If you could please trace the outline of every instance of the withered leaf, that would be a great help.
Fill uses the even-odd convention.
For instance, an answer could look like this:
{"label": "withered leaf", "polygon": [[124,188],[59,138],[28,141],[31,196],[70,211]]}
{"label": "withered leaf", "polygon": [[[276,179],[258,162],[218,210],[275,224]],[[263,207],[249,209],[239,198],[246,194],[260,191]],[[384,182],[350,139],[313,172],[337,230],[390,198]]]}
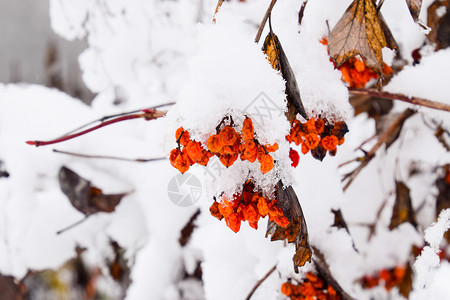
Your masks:
{"label": "withered leaf", "polygon": [[102,190],[94,186],[87,180],[83,178],[68,168],[64,166],[59,170],[59,181],[62,192],[68,197],[72,205],[79,211],[86,215],[90,215],[99,212],[113,212],[122,199],[128,193],[112,194],[106,195],[102,193]]}
{"label": "withered leaf", "polygon": [[[335,210],[336,209],[331,209],[331,211],[334,215],[334,224],[331,226],[339,228],[341,228],[345,229],[349,236],[351,237],[350,230],[349,232],[348,226],[342,214],[341,209]],[[355,245],[353,238],[352,239],[352,246],[356,252],[359,252]]]}
{"label": "withered leaf", "polygon": [[337,67],[341,66],[344,62],[350,58],[360,55],[366,64],[381,76],[383,67],[382,48],[387,47],[394,49],[398,49],[397,45],[384,20],[380,12],[378,12],[373,0],[354,0],[343,15],[331,32],[328,40],[329,52]]}
{"label": "withered leaf", "polygon": [[181,231],[181,234],[178,240],[181,247],[182,246],[183,247],[187,245],[191,238],[193,232],[196,227],[195,222],[200,214],[200,209],[198,209],[191,217],[187,223],[183,228]]}
{"label": "withered leaf", "polygon": [[335,209],[331,209],[331,211],[334,215],[334,224],[331,226],[339,228],[343,228],[348,232],[349,232],[347,224],[344,219],[342,213],[340,209],[336,210]]}
{"label": "withered leaf", "polygon": [[389,229],[392,230],[398,226],[403,223],[408,222],[416,228],[417,228],[417,224],[415,218],[414,212],[412,206],[410,195],[410,191],[408,187],[402,182],[396,180],[396,197],[393,209],[393,213],[391,219],[390,226],[389,224]]}
{"label": "withered leaf", "polygon": [[295,243],[296,251],[293,257],[294,271],[298,274],[298,268],[302,266],[307,262],[311,262],[312,252],[309,244],[307,226],[301,207],[295,192],[291,186],[285,188],[281,180],[277,183],[276,190],[276,196],[279,207],[283,210],[283,214],[287,217],[290,223],[286,228],[280,227],[274,222],[269,222],[266,234],[266,237],[270,235],[272,241],[279,240],[286,240],[290,243]]}
{"label": "withered leaf", "polygon": [[124,296],[128,288],[131,283],[131,278],[130,276],[131,272],[128,266],[128,260],[125,256],[126,250],[119,245],[116,241],[110,239],[110,244],[114,253],[114,259],[106,262],[108,266],[110,274],[113,279],[120,284]]}
{"label": "withered leaf", "polygon": [[311,153],[314,158],[320,161],[322,161],[326,155],[327,151],[320,145],[319,144],[316,148],[312,149],[311,148]]}
{"label": "withered leaf", "polygon": [[23,300],[26,292],[26,288],[23,283],[17,280],[13,277],[11,276],[7,276],[0,274],[0,299],[17,300]]}
{"label": "withered leaf", "polygon": [[299,90],[295,76],[290,66],[287,56],[286,56],[277,36],[271,30],[268,34],[263,45],[263,51],[267,56],[267,58],[273,68],[281,72],[282,75],[286,82],[286,92],[288,104],[288,109],[287,116],[290,121],[294,120],[296,113],[298,113],[307,120],[308,118],[301,99]]}
{"label": "withered leaf", "polygon": [[[428,40],[432,43],[436,43],[436,50],[439,50],[441,48],[438,41],[438,33],[440,29],[441,24],[444,23],[444,19],[448,14],[448,10],[449,3],[446,1],[435,0],[427,9],[427,26],[431,29],[427,36]],[[437,13],[444,7],[447,11],[444,15]]]}
{"label": "withered leaf", "polygon": [[7,178],[10,176],[9,172],[5,169],[4,168],[3,164],[4,166],[4,164],[2,160],[0,160],[0,178],[4,177]]}
{"label": "withered leaf", "polygon": [[349,100],[355,111],[355,116],[365,112],[367,113],[369,117],[373,118],[376,120],[381,116],[387,114],[392,109],[393,105],[393,101],[385,99],[370,96],[366,95],[353,95]]}
{"label": "withered leaf", "polygon": [[412,17],[415,22],[417,22],[420,13],[422,2],[422,0],[406,0],[406,2]]}

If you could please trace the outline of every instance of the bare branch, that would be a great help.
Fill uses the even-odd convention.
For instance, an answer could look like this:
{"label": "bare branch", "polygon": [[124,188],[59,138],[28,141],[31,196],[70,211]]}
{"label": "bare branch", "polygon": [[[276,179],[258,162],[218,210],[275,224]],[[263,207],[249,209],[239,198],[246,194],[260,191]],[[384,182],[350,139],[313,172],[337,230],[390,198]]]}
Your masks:
{"label": "bare branch", "polygon": [[345,191],[351,184],[364,167],[368,165],[369,163],[375,156],[376,151],[385,143],[389,141],[392,135],[396,134],[397,130],[404,122],[408,118],[416,112],[410,109],[406,109],[403,113],[401,113],[395,121],[391,125],[379,138],[377,142],[361,161],[361,164],[354,170],[348,174],[344,176],[343,181],[348,180],[343,189]]}
{"label": "bare branch", "polygon": [[125,161],[134,162],[150,162],[168,159],[164,157],[145,159],[140,158],[132,159],[126,158],[113,156],[103,155],[93,155],[77,153],[65,151],[58,150],[53,148],[53,152],[58,153],[74,156],[86,158],[103,159],[108,159]]}
{"label": "bare branch", "polygon": [[257,33],[255,39],[255,43],[258,43],[259,41],[263,30],[271,12],[277,0],[271,0],[271,2],[264,16]]}
{"label": "bare branch", "polygon": [[274,265],[266,274],[265,276],[258,281],[250,292],[248,296],[247,295],[246,300],[249,300],[252,296],[258,287],[276,270],[276,265]]}
{"label": "bare branch", "polygon": [[220,8],[224,2],[226,0],[218,0],[218,1],[213,17],[213,23],[216,23],[216,15],[218,12]]}
{"label": "bare branch", "polygon": [[32,141],[26,141],[27,144],[36,146],[36,147],[48,145],[58,143],[72,139],[88,133],[109,125],[119,122],[135,119],[142,118],[148,121],[162,117],[166,115],[167,111],[160,111],[153,109],[145,109],[140,113],[128,115],[123,115],[119,117],[100,123],[100,124],[80,132],[72,133],[74,134],[65,135],[59,138],[53,140],[47,141],[42,141],[38,140]]}
{"label": "bare branch", "polygon": [[450,105],[443,103],[415,97],[411,97],[401,94],[396,94],[383,91],[379,91],[374,89],[361,89],[349,88],[349,93],[355,95],[367,95],[380,98],[391,100],[398,100],[403,101],[408,103],[422,106],[434,109],[446,111],[450,112]]}

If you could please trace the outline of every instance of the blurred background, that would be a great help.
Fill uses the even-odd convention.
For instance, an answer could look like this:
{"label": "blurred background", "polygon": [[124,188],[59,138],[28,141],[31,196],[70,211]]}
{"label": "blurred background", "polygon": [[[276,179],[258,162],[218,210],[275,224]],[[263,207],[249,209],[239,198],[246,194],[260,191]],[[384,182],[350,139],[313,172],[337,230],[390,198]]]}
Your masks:
{"label": "blurred background", "polygon": [[70,42],[59,37],[52,31],[49,16],[49,0],[22,0],[18,1],[0,0],[0,82],[9,83],[16,83],[20,82],[38,84],[56,88],[87,103],[91,102],[94,96],[87,88],[82,81],[80,68],[78,62],[78,55],[88,46],[85,40],[75,40]]}

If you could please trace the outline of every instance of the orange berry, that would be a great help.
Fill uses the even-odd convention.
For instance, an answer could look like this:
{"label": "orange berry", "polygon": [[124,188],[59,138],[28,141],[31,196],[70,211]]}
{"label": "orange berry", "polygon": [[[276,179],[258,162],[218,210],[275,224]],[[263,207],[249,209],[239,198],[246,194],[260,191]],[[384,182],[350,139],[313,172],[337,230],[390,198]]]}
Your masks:
{"label": "orange berry", "polygon": [[228,218],[234,211],[233,204],[231,201],[223,200],[218,204],[218,208],[220,213],[223,217]]}
{"label": "orange berry", "polygon": [[318,145],[320,141],[319,137],[317,134],[313,133],[310,133],[305,136],[304,144],[310,149],[315,149]]}
{"label": "orange berry", "polygon": [[220,212],[219,207],[219,203],[216,201],[214,201],[210,208],[210,212],[212,216],[216,217],[218,220],[222,220],[223,219],[223,215]]}
{"label": "orange berry", "polygon": [[169,157],[169,160],[172,166],[176,168],[176,166],[175,161],[178,156],[179,156],[180,152],[179,150],[175,148],[176,149],[171,150]]}
{"label": "orange berry", "polygon": [[224,166],[228,168],[230,166],[236,161],[239,155],[236,153],[234,154],[232,154],[220,155],[219,158],[221,162]]}
{"label": "orange berry", "polygon": [[257,204],[258,211],[260,215],[264,217],[265,216],[269,213],[269,209],[265,198],[263,197],[257,197],[259,198]]}
{"label": "orange berry", "polygon": [[272,145],[268,144],[264,145],[264,149],[265,148],[267,152],[270,152],[268,153],[274,152],[279,149],[279,147],[277,143],[275,143]]}
{"label": "orange berry", "polygon": [[240,215],[237,213],[233,213],[227,218],[225,218],[226,224],[230,229],[236,233],[240,230],[241,220]]}
{"label": "orange berry", "polygon": [[308,153],[310,149],[307,147],[305,143],[302,143],[301,150],[302,154],[306,154]]}
{"label": "orange berry", "polygon": [[237,132],[230,126],[226,126],[220,131],[219,135],[220,141],[222,145],[226,146],[230,146],[234,144],[235,144],[236,140],[237,140],[238,136]]}
{"label": "orange berry", "polygon": [[188,131],[183,129],[183,127],[179,127],[176,131],[175,137],[177,141],[179,140],[180,145],[185,146],[186,146],[190,139],[190,136]]}
{"label": "orange berry", "polygon": [[366,67],[363,61],[359,60],[357,60],[354,62],[354,66],[357,71],[361,73],[362,72],[364,71]]}
{"label": "orange berry", "polygon": [[252,122],[253,121],[249,118],[246,118],[243,123],[243,127],[242,129],[244,141],[253,140],[254,138],[254,128]]}
{"label": "orange berry", "polygon": [[184,153],[180,153],[175,160],[175,166],[182,174],[186,172],[189,168],[191,164],[190,165],[189,157]]}
{"label": "orange berry", "polygon": [[250,204],[243,208],[242,212],[245,220],[249,221],[250,222],[258,222],[260,216],[258,212],[254,207],[254,206]]}
{"label": "orange berry", "polygon": [[257,147],[254,141],[248,141],[243,144],[240,145],[240,151],[241,155],[240,156],[241,160],[247,160],[251,162],[252,163],[256,160],[257,156]]}
{"label": "orange berry", "polygon": [[306,129],[306,132],[309,133],[317,133],[316,130],[315,120],[314,118],[310,118],[304,125]]}
{"label": "orange berry", "polygon": [[325,121],[323,119],[319,118],[315,120],[315,127],[316,133],[320,135],[324,130],[325,128]]}
{"label": "orange berry", "polygon": [[338,144],[338,139],[336,136],[332,135],[324,137],[321,141],[323,148],[329,151],[331,151],[335,150]]}
{"label": "orange berry", "polygon": [[261,154],[263,155],[258,155],[258,160],[261,164],[261,166],[260,168],[262,173],[264,174],[272,170],[274,164],[273,159],[269,154]]}
{"label": "orange berry", "polygon": [[258,229],[258,223],[256,222],[249,222],[249,226],[255,229]]}
{"label": "orange berry", "polygon": [[220,141],[220,140],[219,136],[214,134],[209,137],[207,141],[207,146],[210,151],[214,153],[216,153],[220,152],[223,146]]}
{"label": "orange berry", "polygon": [[197,163],[198,162],[200,162],[206,154],[205,151],[201,145],[201,143],[196,141],[190,141],[187,145],[186,147],[187,153],[192,160]]}
{"label": "orange berry", "polygon": [[286,282],[284,283],[283,283],[281,287],[281,291],[284,295],[289,296],[293,295],[292,284],[290,282]]}

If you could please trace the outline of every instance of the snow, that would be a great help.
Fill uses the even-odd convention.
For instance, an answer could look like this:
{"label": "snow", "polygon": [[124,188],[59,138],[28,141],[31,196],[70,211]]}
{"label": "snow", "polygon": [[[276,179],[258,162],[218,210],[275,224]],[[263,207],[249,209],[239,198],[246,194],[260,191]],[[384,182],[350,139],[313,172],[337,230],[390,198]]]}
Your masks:
{"label": "snow", "polygon": [[[326,20],[332,28],[351,1],[316,0],[308,2],[301,27],[297,23],[299,1],[278,1],[273,11],[271,22],[296,76],[305,108],[310,116],[322,115],[334,120],[346,120],[350,130],[336,157],[326,156],[322,163],[308,155],[301,155],[299,167],[292,169],[288,155],[290,145],[284,140],[290,126],[284,117],[285,83],[280,73],[272,69],[260,48],[268,31],[267,25],[258,44],[252,42],[268,3],[262,0],[226,1],[212,24],[212,15],[217,1],[182,0],[176,1],[51,1],[50,14],[54,31],[68,40],[86,38],[90,45],[79,58],[85,83],[97,95],[90,107],[58,91],[40,86],[20,84],[0,85],[0,157],[11,176],[0,180],[0,273],[21,277],[30,269],[56,268],[73,257],[76,244],[88,248],[86,258],[91,265],[104,264],[105,257],[112,257],[109,240],[114,239],[123,247],[130,262],[132,282],[126,299],[242,299],[272,267],[276,269],[254,294],[252,299],[282,299],[279,286],[289,278],[300,279],[315,266],[309,262],[295,275],[292,264],[294,246],[265,239],[266,220],[260,220],[258,231],[244,224],[237,235],[209,214],[212,196],[237,192],[249,175],[269,195],[278,179],[293,185],[301,204],[308,227],[310,243],[323,252],[332,273],[345,290],[357,299],[402,299],[396,290],[388,294],[383,288],[363,290],[356,281],[362,276],[409,262],[411,245],[422,246],[424,237],[429,244],[415,263],[416,277],[411,299],[444,299],[449,293],[447,281],[450,275],[450,264],[439,261],[437,254],[450,213],[445,210],[434,226],[437,168],[450,161],[450,156],[434,136],[434,129],[424,125],[424,120],[449,128],[448,112],[415,107],[419,112],[406,121],[399,139],[388,149],[381,149],[344,194],[340,178],[359,164],[338,165],[363,154],[357,147],[375,133],[375,121],[362,114],[353,118],[347,91],[320,41],[328,32]],[[215,158],[205,167],[195,165],[188,171],[201,180],[202,195],[195,205],[185,208],[174,205],[167,194],[168,183],[178,172],[165,160],[145,164],[110,160],[78,158],[52,152],[52,147],[32,148],[24,142],[31,139],[51,139],[83,124],[109,114],[162,104],[176,100],[176,105],[160,108],[169,110],[166,117],[148,122],[137,120],[115,124],[54,147],[58,149],[82,153],[144,158],[163,157],[176,146],[174,134],[180,125],[189,131],[192,138],[204,143],[224,116],[231,114],[239,131],[245,114],[253,118],[257,138],[264,143],[277,143],[280,147],[273,155],[277,166],[265,176],[260,172],[259,164],[240,160],[226,170]],[[385,90],[449,104],[450,51],[426,52],[419,65],[407,66],[394,77]],[[83,218],[60,190],[57,179],[58,170],[64,164],[107,193],[129,192],[112,214],[100,213],[90,217],[82,224],[60,235],[57,231]],[[382,11],[401,48],[402,57],[410,62],[410,53],[425,41],[424,34],[412,20],[403,1],[386,1]],[[408,185],[419,228],[418,232],[409,224],[402,224],[392,232],[388,230],[395,198],[395,179]],[[180,231],[198,208],[200,212],[190,242],[183,248],[179,243]],[[350,231],[334,228],[332,209],[341,209]],[[201,261],[203,285],[192,279],[182,280],[184,270],[191,273]],[[393,112],[402,112],[409,104],[394,102]],[[413,163],[421,167],[417,175],[409,172]],[[375,223],[375,235],[369,240],[369,227]],[[375,144],[374,140],[362,147],[367,151]],[[420,18],[426,19],[423,8]]]}

